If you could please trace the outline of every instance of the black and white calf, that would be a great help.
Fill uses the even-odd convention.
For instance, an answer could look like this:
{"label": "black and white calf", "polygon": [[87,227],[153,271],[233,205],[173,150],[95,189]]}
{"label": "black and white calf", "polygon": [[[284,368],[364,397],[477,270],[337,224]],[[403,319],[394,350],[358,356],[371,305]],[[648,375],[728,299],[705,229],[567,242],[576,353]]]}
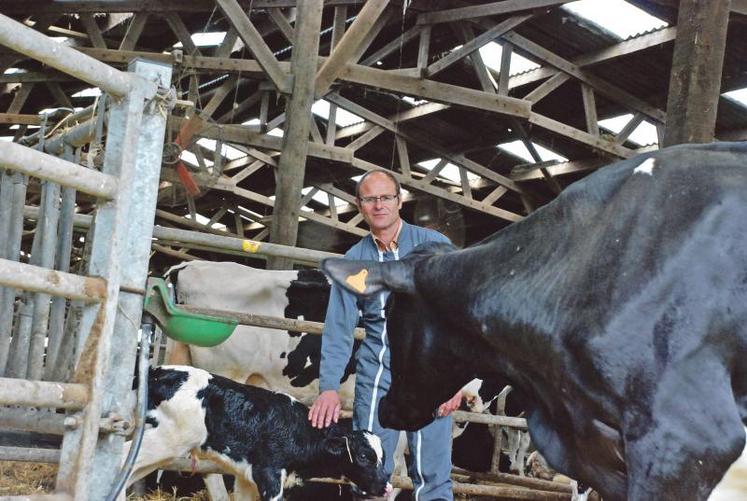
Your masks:
{"label": "black and white calf", "polygon": [[344,477],[352,481],[362,496],[382,496],[390,489],[383,469],[384,457],[379,437],[364,431],[344,431],[337,425],[324,430],[314,429],[307,420],[308,409],[290,396],[243,384],[188,366],[165,366],[150,370],[147,424],[143,444],[128,484],[141,478],[162,465],[193,452],[220,463],[236,475],[235,499],[246,499],[252,491],[251,483],[256,484],[262,501],[282,499],[283,490],[291,475],[301,479],[313,477]]}

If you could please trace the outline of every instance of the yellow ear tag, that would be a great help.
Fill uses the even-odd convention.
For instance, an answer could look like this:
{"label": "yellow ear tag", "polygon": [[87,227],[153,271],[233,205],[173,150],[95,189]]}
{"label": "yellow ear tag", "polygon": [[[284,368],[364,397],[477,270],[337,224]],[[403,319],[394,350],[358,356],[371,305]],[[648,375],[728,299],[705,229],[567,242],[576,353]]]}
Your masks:
{"label": "yellow ear tag", "polygon": [[361,293],[365,292],[366,286],[365,282],[368,272],[366,269],[362,269],[359,273],[355,275],[351,275],[346,278],[346,283],[358,292]]}

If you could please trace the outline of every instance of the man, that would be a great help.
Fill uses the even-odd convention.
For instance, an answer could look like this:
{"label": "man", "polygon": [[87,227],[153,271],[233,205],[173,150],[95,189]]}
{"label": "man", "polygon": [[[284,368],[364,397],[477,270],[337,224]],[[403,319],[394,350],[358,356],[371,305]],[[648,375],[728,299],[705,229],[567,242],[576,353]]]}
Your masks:
{"label": "man", "polygon": [[[385,313],[386,292],[363,301],[333,285],[330,296],[323,334],[320,373],[320,395],[311,408],[308,416],[314,427],[323,428],[337,421],[342,405],[337,391],[352,351],[354,329],[362,313],[366,336],[357,353],[356,380],[353,423],[355,428],[369,431],[381,437],[386,457],[385,469],[390,476],[393,469],[393,456],[397,443],[399,432],[381,427],[378,420],[378,403],[390,387],[391,377]],[[367,173],[360,179],[356,187],[356,201],[358,209],[368,224],[371,232],[345,254],[346,258],[384,261],[397,260],[403,257],[419,244],[430,241],[448,242],[447,238],[438,232],[408,224],[401,219],[399,214],[402,204],[399,181],[386,170],[375,170]],[[408,469],[414,484],[414,497],[416,501],[453,500],[449,475],[451,470],[451,418],[447,417],[461,403],[461,391],[451,399],[440,406],[439,413],[442,417],[417,432],[407,433],[411,459]]]}

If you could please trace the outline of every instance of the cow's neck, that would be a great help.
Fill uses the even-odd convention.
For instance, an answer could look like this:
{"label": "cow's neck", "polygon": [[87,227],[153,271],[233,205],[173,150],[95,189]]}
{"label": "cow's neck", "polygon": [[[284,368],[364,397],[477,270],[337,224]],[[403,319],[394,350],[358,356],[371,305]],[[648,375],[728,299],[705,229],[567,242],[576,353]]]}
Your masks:
{"label": "cow's neck", "polygon": [[552,290],[562,278],[562,269],[553,263],[553,250],[532,232],[523,231],[519,223],[502,231],[482,244],[459,251],[434,257],[422,271],[424,276],[418,286],[435,310],[448,322],[458,320],[462,337],[486,340],[493,348],[492,365],[500,368],[501,375],[519,384],[524,380],[541,380],[557,371],[561,373],[562,356],[559,351],[557,333],[566,319],[553,307]]}

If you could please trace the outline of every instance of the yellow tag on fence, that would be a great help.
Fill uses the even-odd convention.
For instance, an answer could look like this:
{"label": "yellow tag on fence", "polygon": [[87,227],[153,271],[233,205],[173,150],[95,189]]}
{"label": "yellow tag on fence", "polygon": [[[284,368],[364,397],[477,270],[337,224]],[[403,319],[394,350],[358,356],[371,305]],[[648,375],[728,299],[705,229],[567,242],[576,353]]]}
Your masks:
{"label": "yellow tag on fence", "polygon": [[242,243],[242,248],[244,252],[255,253],[259,250],[261,243],[256,241],[248,240],[244,240]]}

